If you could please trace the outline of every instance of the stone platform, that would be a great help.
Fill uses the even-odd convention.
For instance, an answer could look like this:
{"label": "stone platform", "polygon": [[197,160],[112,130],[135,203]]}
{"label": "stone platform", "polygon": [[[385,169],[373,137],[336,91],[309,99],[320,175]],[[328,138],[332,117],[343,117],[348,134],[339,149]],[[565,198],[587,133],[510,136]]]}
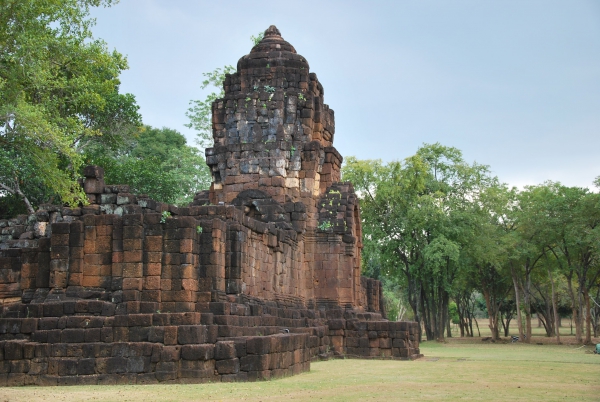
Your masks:
{"label": "stone platform", "polygon": [[217,381],[250,381],[283,377],[310,370],[310,360],[335,356],[406,359],[417,357],[419,351],[416,347],[418,336],[414,323],[382,321],[377,314],[337,310],[315,311],[222,302],[208,303],[213,312],[161,313],[114,315],[114,303],[94,300],[80,300],[27,305],[3,311],[5,315],[29,315],[29,318],[0,318],[0,329],[0,386],[37,385],[145,384],[162,382],[173,383],[191,383]]}

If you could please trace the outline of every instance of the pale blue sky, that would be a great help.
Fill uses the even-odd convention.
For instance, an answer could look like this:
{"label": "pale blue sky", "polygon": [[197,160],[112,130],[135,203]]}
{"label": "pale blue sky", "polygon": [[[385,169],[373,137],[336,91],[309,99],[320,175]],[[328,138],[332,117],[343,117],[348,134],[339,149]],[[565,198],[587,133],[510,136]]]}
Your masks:
{"label": "pale blue sky", "polygon": [[202,73],[227,64],[233,65],[253,47],[248,38],[274,24],[299,53],[305,57],[325,88],[325,102],[335,110],[336,124],[335,146],[345,156],[353,155],[362,159],[400,160],[413,154],[421,143],[438,142],[461,149],[467,160],[489,165],[503,182],[519,186],[553,180],[569,185],[589,186],[600,171],[600,1],[420,1],[261,1],[123,0],[111,8],[92,11],[97,20],[94,34],[128,57],[130,69],[122,74],[122,91],[135,94],[145,123],[178,129],[193,142],[195,133],[184,127],[189,100],[207,95],[200,88]]}

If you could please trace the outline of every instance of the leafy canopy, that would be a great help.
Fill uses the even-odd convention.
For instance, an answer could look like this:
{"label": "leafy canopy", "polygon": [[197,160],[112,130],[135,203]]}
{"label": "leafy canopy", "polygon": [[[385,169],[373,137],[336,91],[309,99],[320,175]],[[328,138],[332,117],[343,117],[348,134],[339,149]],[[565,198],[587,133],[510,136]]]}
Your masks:
{"label": "leafy canopy", "polygon": [[81,151],[93,140],[109,143],[117,142],[124,135],[129,135],[141,122],[133,95],[119,93],[119,73],[127,67],[126,59],[116,51],[109,52],[104,42],[93,38],[90,29],[94,22],[89,16],[90,7],[112,5],[112,0],[55,0],[51,1],[5,0],[0,3],[0,187],[4,195],[13,194],[24,200],[30,213],[34,211],[29,197],[36,201],[35,188],[43,186],[45,199],[55,194],[67,204],[85,203],[85,196],[77,182],[77,173],[82,163]]}
{"label": "leafy canopy", "polygon": [[185,205],[191,201],[196,193],[209,187],[211,179],[205,160],[198,149],[187,145],[184,136],[175,130],[167,128],[158,129],[146,126],[145,130],[135,139],[118,149],[114,150],[101,146],[90,147],[86,155],[86,162],[105,167],[105,181],[110,184],[128,184],[132,192],[138,194],[147,194],[150,198],[163,202]]}

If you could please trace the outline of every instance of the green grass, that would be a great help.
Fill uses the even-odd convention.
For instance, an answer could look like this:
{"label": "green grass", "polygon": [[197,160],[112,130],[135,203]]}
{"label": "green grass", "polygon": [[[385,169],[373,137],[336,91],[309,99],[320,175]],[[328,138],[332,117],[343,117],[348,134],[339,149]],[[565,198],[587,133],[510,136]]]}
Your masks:
{"label": "green grass", "polygon": [[325,400],[329,401],[396,400],[436,400],[531,401],[541,400],[546,401],[571,400],[600,401],[600,356],[588,353],[593,348],[563,345],[487,344],[476,338],[471,340],[456,339],[444,344],[424,341],[421,348],[426,357],[415,361],[386,361],[349,359],[312,363],[311,372],[284,379],[251,383],[221,383],[197,385],[97,386],[86,386],[44,388],[32,387],[0,389],[0,401],[62,401],[69,400],[118,401],[180,401],[205,400],[240,401]]}

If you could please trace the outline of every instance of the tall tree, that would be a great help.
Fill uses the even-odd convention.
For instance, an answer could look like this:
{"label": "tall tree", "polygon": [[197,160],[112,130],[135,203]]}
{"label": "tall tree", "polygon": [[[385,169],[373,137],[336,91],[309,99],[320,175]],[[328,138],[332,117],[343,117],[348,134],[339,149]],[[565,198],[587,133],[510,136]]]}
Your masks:
{"label": "tall tree", "polygon": [[[548,182],[543,185],[530,188],[529,192],[537,197],[534,210],[528,213],[538,224],[536,230],[542,233],[548,250],[553,255],[562,275],[566,278],[568,293],[571,303],[572,314],[576,329],[576,339],[587,343],[591,342],[591,321],[589,301],[589,292],[595,285],[600,275],[600,195],[591,192],[586,188],[567,187],[557,183]],[[584,319],[587,328],[584,332]],[[558,310],[557,306],[552,308]]]}
{"label": "tall tree", "polygon": [[140,122],[133,96],[119,94],[119,73],[127,67],[126,59],[116,51],[110,52],[103,41],[93,38],[90,29],[94,22],[89,16],[90,7],[111,5],[112,0],[60,0],[48,1],[4,0],[0,4],[0,192],[19,197],[31,214],[34,210],[35,188],[42,185],[46,197],[56,194],[64,202],[71,205],[85,201],[85,196],[77,182],[77,172],[82,162],[81,151],[92,138],[103,136],[108,142],[117,140],[119,135],[130,133]]}
{"label": "tall tree", "polygon": [[465,162],[459,150],[437,144],[425,144],[416,154],[402,162],[392,162],[385,165],[378,161],[360,161],[353,158],[348,158],[343,171],[344,179],[352,181],[362,199],[361,203],[364,226],[366,257],[371,251],[378,254],[386,273],[401,277],[408,290],[409,302],[416,320],[423,322],[428,339],[441,339],[448,328],[448,306],[453,283],[461,266],[461,246],[466,242],[471,232],[471,212],[469,206],[482,190],[495,180],[489,174],[487,167],[475,164],[470,165]]}
{"label": "tall tree", "polygon": [[232,65],[227,65],[222,68],[217,68],[213,71],[208,73],[203,73],[205,80],[202,82],[201,89],[205,89],[212,86],[214,91],[207,95],[204,100],[193,100],[189,102],[191,106],[185,114],[190,120],[186,127],[191,128],[197,131],[197,144],[203,149],[210,145],[212,138],[212,105],[215,100],[224,97],[224,92],[223,83],[227,74],[236,71]]}

